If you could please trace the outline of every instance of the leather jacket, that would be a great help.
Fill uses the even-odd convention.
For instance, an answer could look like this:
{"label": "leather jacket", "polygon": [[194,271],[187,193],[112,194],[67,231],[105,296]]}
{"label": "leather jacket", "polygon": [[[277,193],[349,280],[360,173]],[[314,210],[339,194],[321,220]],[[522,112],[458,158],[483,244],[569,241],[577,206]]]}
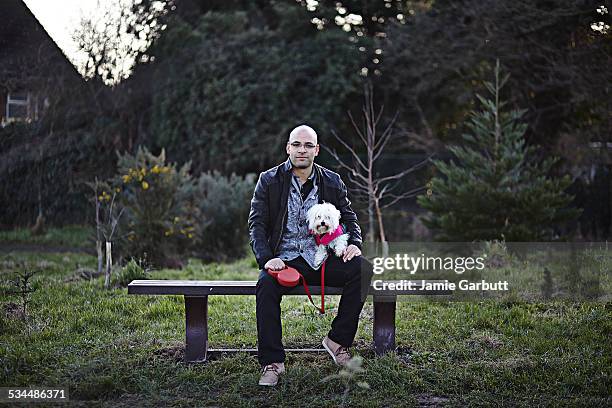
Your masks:
{"label": "leather jacket", "polygon": [[[287,212],[288,196],[291,183],[291,164],[288,158],[287,161],[260,174],[252,199],[248,221],[251,247],[255,255],[258,264],[261,270],[267,261],[278,256],[277,252],[287,220]],[[361,249],[362,238],[356,215],[347,196],[347,188],[338,174],[314,163],[314,169],[318,191],[319,203],[328,202],[334,205],[341,213],[341,223],[346,227],[346,231],[349,235],[348,243],[356,245]]]}

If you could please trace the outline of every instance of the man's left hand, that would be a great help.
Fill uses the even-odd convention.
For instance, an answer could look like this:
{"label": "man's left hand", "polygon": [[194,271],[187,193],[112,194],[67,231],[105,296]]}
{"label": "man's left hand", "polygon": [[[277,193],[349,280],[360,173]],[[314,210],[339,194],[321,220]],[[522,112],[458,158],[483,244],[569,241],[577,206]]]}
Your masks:
{"label": "man's left hand", "polygon": [[361,255],[361,251],[356,245],[352,244],[349,244],[343,253],[343,261],[346,262],[351,260],[354,256],[358,256]]}

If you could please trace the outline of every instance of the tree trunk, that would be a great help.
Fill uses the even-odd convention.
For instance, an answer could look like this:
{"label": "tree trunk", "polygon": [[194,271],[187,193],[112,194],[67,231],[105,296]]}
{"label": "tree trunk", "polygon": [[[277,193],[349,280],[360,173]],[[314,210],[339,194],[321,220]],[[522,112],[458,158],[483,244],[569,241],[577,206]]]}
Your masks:
{"label": "tree trunk", "polygon": [[110,286],[110,281],[112,270],[112,243],[108,241],[106,243],[106,259],[105,280],[105,288],[109,288]]}
{"label": "tree trunk", "polygon": [[103,270],[103,258],[104,256],[102,248],[102,241],[98,240],[96,240],[96,247],[98,262],[98,266],[97,270],[99,274],[101,274]]}
{"label": "tree trunk", "polygon": [[368,202],[368,231],[366,239],[368,243],[374,243],[375,241],[375,220],[373,199],[369,199]]}
{"label": "tree trunk", "polygon": [[382,248],[382,257],[387,257],[389,252],[388,243],[386,239],[382,217],[382,215],[378,200],[374,201],[375,206],[379,229],[379,237],[381,242]]}
{"label": "tree trunk", "polygon": [[100,203],[98,197],[98,180],[96,177],[95,192],[95,197],[94,195],[95,203],[96,230],[96,248],[98,259],[98,273],[101,274],[103,270],[103,256],[101,236],[100,215],[99,217],[100,209]]}

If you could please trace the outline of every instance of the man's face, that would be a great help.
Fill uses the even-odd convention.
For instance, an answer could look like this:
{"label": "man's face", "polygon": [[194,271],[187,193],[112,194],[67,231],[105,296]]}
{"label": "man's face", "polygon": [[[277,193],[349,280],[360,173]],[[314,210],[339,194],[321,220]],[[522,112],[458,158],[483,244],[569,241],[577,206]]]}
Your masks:
{"label": "man's face", "polygon": [[319,146],[317,143],[317,138],[308,131],[302,131],[290,137],[286,147],[287,153],[293,166],[297,168],[304,169],[310,167],[314,161],[314,157],[318,156],[319,150]]}

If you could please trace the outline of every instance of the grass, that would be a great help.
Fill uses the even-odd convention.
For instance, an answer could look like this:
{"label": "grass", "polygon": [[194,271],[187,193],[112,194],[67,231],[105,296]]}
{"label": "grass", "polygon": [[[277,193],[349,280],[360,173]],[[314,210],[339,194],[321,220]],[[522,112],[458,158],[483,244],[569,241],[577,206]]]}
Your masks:
{"label": "grass", "polygon": [[93,237],[94,229],[90,227],[79,225],[72,225],[60,228],[48,228],[45,234],[33,236],[29,228],[22,228],[0,231],[0,245],[10,243],[36,244],[41,245],[47,245],[71,247],[75,248],[87,246],[89,240]]}
{"label": "grass", "polygon": [[[35,276],[28,323],[9,311],[17,298],[4,298],[0,315],[0,386],[67,386],[73,406],[229,406],[234,407],[287,406],[338,407],[344,390],[340,381],[321,381],[339,370],[325,354],[289,354],[286,363],[288,370],[277,387],[263,388],[256,385],[259,374],[256,358],[242,353],[199,364],[186,364],[182,361],[184,342],[184,306],[182,296],[128,296],[126,288],[103,289],[103,278],[78,279],[76,266],[94,268],[95,257],[78,253],[43,254],[20,252],[0,257],[0,280],[5,288],[22,260],[42,271]],[[365,372],[356,378],[369,384],[370,390],[353,387],[348,398],[348,406],[380,407],[413,406],[611,406],[612,372],[612,309],[609,302],[533,302],[492,300],[475,303],[415,301],[397,303],[397,351],[378,359],[372,353],[372,302],[365,303],[354,352],[363,357]],[[210,347],[256,347],[255,298],[251,296],[212,296],[209,300]],[[286,297],[282,303],[284,345],[288,347],[317,347],[335,315],[339,297],[329,296],[330,313],[319,317],[304,297]],[[255,261],[250,257],[231,264],[203,264],[193,259],[184,270],[159,270],[151,273],[152,279],[257,279]]]}

